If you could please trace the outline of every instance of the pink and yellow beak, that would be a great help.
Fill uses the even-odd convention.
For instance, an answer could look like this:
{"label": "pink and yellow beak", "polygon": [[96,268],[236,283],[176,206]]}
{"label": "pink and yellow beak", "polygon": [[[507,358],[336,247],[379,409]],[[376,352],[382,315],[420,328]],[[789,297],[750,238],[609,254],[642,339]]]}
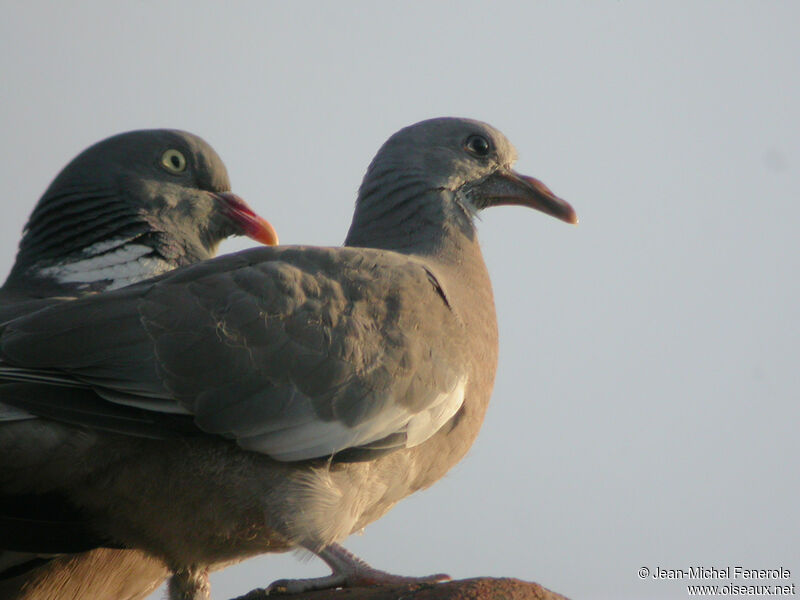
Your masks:
{"label": "pink and yellow beak", "polygon": [[253,210],[242,198],[237,195],[230,192],[213,194],[221,201],[226,213],[237,225],[241,227],[243,234],[263,244],[272,246],[280,244],[277,232],[269,222],[258,215]]}

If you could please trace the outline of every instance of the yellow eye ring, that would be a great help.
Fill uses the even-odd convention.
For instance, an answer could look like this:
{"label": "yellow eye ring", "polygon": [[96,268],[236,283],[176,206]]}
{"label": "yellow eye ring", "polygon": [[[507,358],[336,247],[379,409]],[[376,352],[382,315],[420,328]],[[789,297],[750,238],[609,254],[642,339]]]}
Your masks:
{"label": "yellow eye ring", "polygon": [[187,162],[185,156],[179,151],[175,149],[168,149],[162,154],[161,161],[161,165],[169,172],[173,174],[179,174],[186,170]]}

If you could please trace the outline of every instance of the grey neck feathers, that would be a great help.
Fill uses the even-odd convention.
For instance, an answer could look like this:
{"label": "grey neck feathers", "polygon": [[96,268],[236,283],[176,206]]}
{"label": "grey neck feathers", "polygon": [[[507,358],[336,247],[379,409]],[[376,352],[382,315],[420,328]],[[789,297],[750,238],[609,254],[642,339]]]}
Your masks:
{"label": "grey neck feathers", "polygon": [[[32,214],[23,235],[15,263],[4,286],[6,288],[20,288],[45,285],[53,278],[54,268],[61,265],[79,265],[88,259],[100,258],[133,246],[147,246],[150,250],[147,255],[156,262],[141,261],[142,265],[168,264],[173,268],[208,258],[210,253],[199,256],[197,250],[192,251],[166,232],[162,231],[134,206],[110,192],[102,190],[88,191],[63,187],[57,195],[44,197]],[[113,284],[108,281],[92,281],[91,291],[97,291]],[[142,280],[158,273],[149,273],[147,267],[141,267]],[[75,286],[59,284],[64,287],[86,287],[77,282]]]}
{"label": "grey neck feathers", "polygon": [[455,252],[460,254],[463,246],[477,242],[471,216],[454,191],[439,187],[421,172],[391,168],[379,172],[371,169],[360,189],[353,220],[345,242],[346,246],[370,247],[393,250],[398,252],[428,256],[441,256]]}

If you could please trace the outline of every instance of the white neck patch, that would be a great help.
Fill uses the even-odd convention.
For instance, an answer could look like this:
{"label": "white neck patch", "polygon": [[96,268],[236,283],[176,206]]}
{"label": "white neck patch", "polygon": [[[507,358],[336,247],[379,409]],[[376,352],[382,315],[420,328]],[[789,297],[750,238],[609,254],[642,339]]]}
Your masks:
{"label": "white neck patch", "polygon": [[129,243],[121,246],[114,240],[96,243],[86,248],[84,252],[93,256],[67,263],[44,268],[40,270],[41,275],[52,278],[61,283],[89,284],[107,280],[111,282],[106,289],[110,290],[120,288],[155,276],[173,268],[167,261],[147,255],[152,253],[152,248],[139,244]]}

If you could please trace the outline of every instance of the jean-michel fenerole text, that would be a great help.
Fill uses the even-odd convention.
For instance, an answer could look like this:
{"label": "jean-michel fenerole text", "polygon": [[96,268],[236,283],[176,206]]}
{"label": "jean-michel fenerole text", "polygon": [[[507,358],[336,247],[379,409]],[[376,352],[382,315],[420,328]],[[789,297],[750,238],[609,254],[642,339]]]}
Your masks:
{"label": "jean-michel fenerole text", "polygon": [[704,579],[727,580],[737,579],[748,580],[762,580],[766,579],[781,580],[791,579],[791,570],[784,567],[769,569],[749,569],[741,566],[707,567],[694,566],[686,569],[668,569],[656,566],[651,575],[653,579],[687,579],[700,580]]}

